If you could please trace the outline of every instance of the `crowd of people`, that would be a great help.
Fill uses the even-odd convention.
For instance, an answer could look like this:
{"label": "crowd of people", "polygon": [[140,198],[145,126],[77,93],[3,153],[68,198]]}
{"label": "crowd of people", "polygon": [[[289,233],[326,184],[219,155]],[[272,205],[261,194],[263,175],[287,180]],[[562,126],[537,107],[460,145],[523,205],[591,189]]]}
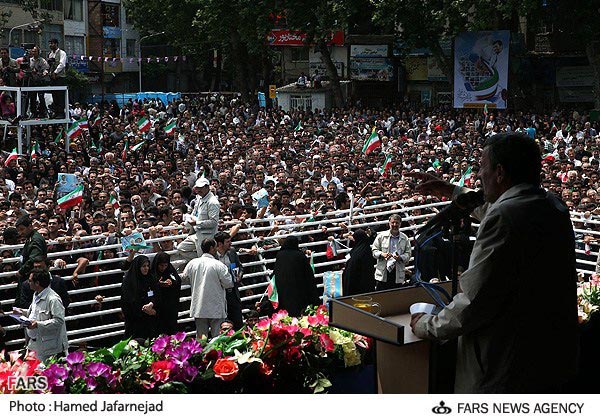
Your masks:
{"label": "crowd of people", "polygon": [[[188,293],[180,290],[182,284],[191,283],[192,317],[196,300],[194,278],[210,258],[220,261],[226,271],[216,272],[227,305],[214,314],[224,321],[224,311],[236,329],[243,325],[242,310],[254,321],[257,309],[268,310],[260,296],[266,287],[239,289],[268,280],[261,265],[243,266],[256,261],[274,258],[290,231],[312,231],[285,247],[357,236],[355,254],[367,254],[369,244],[376,268],[353,265],[359,271],[373,272],[373,279],[343,287],[365,291],[400,286],[409,280],[410,241],[414,235],[411,219],[378,217],[379,226],[354,231],[347,215],[335,212],[351,208],[369,213],[373,205],[411,200],[390,205],[388,211],[437,202],[438,198],[417,193],[414,179],[405,174],[419,170],[464,187],[479,188],[480,157],[485,139],[499,132],[522,132],[535,139],[543,154],[542,186],[558,195],[576,216],[577,231],[578,246],[589,259],[598,226],[594,221],[600,212],[600,123],[577,111],[557,110],[546,113],[462,110],[443,107],[424,109],[406,105],[390,108],[349,107],[344,110],[296,110],[266,109],[244,103],[235,97],[186,95],[168,104],[155,99],[119,103],[73,104],[70,116],[73,121],[88,120],[78,134],[69,138],[59,125],[32,126],[31,143],[36,152],[12,158],[6,151],[0,160],[0,228],[2,232],[0,291],[1,309],[8,311],[12,305],[28,308],[32,293],[26,284],[35,259],[47,263],[53,275],[65,279],[69,292],[65,303],[68,329],[107,325],[107,334],[116,330],[108,325],[125,321],[126,334],[143,337],[177,328],[177,312],[190,310],[190,302],[176,302]],[[56,187],[61,173],[76,174],[84,186],[82,202],[65,209],[57,203]],[[145,239],[154,239],[148,249],[122,254],[118,237],[143,228]],[[41,239],[46,247],[35,255],[9,246]],[[131,328],[129,318],[158,317],[151,327]],[[374,131],[380,142],[373,152],[363,153],[364,144]],[[429,208],[410,210],[413,216],[437,210]],[[100,345],[123,334],[92,342]],[[140,120],[149,120],[150,129],[143,128]],[[191,260],[204,260],[202,266],[192,265]],[[325,252],[326,243],[312,249]],[[208,321],[197,326],[217,327]],[[175,251],[170,261],[165,253]]]}

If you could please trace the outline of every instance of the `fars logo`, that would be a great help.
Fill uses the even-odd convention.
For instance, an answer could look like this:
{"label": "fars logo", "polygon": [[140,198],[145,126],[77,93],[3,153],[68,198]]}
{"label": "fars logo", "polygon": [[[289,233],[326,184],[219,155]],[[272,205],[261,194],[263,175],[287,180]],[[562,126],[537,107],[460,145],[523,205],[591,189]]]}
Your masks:
{"label": "fars logo", "polygon": [[444,415],[449,414],[453,411],[452,410],[450,407],[446,406],[444,401],[440,401],[439,405],[436,406],[432,408],[432,412],[435,414],[440,414]]}
{"label": "fars logo", "polygon": [[24,390],[33,390],[44,391],[48,389],[48,382],[46,376],[8,376],[8,389],[13,391]]}

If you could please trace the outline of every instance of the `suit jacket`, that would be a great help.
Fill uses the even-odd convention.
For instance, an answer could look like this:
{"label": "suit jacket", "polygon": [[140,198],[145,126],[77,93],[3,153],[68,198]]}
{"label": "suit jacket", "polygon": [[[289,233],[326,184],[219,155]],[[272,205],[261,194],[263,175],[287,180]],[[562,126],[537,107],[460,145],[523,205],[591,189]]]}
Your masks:
{"label": "suit jacket", "polygon": [[29,278],[29,274],[33,268],[33,259],[39,256],[43,257],[45,259],[47,255],[47,246],[44,237],[36,231],[34,230],[30,236],[26,240],[22,252],[22,263],[19,272],[22,278],[26,280]]}
{"label": "suit jacket", "polygon": [[[377,281],[388,282],[387,260],[381,254],[389,252],[391,232],[388,230],[378,233],[371,247],[373,256],[377,261],[375,273],[375,278]],[[406,235],[399,231],[398,251],[400,255],[400,259],[396,261],[395,278],[395,283],[403,283],[405,280],[405,266],[411,258],[411,247],[409,239]]]}
{"label": "suit jacket", "polygon": [[218,225],[220,208],[220,204],[216,196],[211,192],[207,192],[209,193],[202,198],[197,199],[194,209],[192,214],[196,217],[196,224],[193,226],[199,241],[198,245],[201,243],[201,239],[214,236],[218,229]]}
{"label": "suit jacket", "polygon": [[193,318],[226,318],[227,314],[226,305],[225,289],[233,287],[232,279],[228,269],[224,264],[216,260],[211,254],[205,253],[201,256],[190,261],[186,266],[182,275],[182,282],[190,284],[191,288],[191,297],[190,316]]}
{"label": "suit jacket", "polygon": [[[40,292],[41,297],[35,306],[30,306],[27,313],[27,317],[33,317],[37,322],[37,336],[35,339],[27,338],[28,342],[27,346],[28,350],[35,351],[39,359],[43,361],[52,355],[66,352],[68,348],[68,342],[65,321],[65,311],[60,296],[50,288],[47,288],[47,292]],[[36,311],[32,312],[33,308]]]}
{"label": "suit jacket", "polygon": [[577,358],[577,320],[574,236],[568,210],[555,196],[529,184],[519,184],[509,189],[495,202],[476,209],[474,213],[481,221],[468,269],[460,276],[461,292],[437,316],[425,315],[416,323],[415,334],[422,338],[444,340],[459,336],[455,391],[461,393],[545,393],[559,390],[575,373]]}

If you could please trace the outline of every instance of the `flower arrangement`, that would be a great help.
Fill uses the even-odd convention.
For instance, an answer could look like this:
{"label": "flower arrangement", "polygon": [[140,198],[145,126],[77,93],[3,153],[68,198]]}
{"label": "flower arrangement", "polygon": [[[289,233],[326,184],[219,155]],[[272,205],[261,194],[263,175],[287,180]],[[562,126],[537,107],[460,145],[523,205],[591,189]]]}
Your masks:
{"label": "flower arrangement", "polygon": [[306,316],[298,318],[291,317],[284,311],[277,312],[270,318],[263,319],[255,326],[219,336],[211,340],[188,338],[185,333],[161,336],[152,341],[141,344],[134,340],[123,341],[112,347],[89,352],[73,352],[63,358],[53,358],[47,361],[45,368],[33,368],[48,379],[48,391],[55,393],[272,393],[325,392],[331,384],[329,379],[333,370],[361,365],[371,343],[368,338],[329,326],[328,312],[325,306],[308,308]]}
{"label": "flower arrangement", "polygon": [[18,352],[10,352],[7,360],[3,361],[5,358],[5,351],[0,351],[0,394],[13,393],[21,393],[25,391],[14,384],[10,386],[11,381],[14,383],[17,378],[26,378],[35,375],[38,371],[38,366],[40,365],[40,361],[32,354],[28,355],[22,359]]}
{"label": "flower arrangement", "polygon": [[600,310],[600,277],[594,274],[588,282],[579,282],[577,291],[579,323],[584,323],[588,321],[592,313]]}

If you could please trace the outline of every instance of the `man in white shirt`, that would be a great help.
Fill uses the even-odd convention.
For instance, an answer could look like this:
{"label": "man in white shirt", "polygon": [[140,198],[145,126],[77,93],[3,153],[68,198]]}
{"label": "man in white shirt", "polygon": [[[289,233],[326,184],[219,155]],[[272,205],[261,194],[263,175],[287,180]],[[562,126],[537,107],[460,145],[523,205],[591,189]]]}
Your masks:
{"label": "man in white shirt", "polygon": [[[48,56],[48,64],[50,65],[50,69],[49,73],[51,86],[65,86],[66,75],[67,57],[66,53],[58,48],[58,40],[54,38],[49,41],[50,52]],[[55,118],[65,118],[65,91],[52,91],[54,114]]]}
{"label": "man in white shirt", "polygon": [[201,247],[203,252],[202,256],[191,260],[186,266],[182,274],[182,282],[191,285],[191,297],[190,316],[195,319],[197,339],[209,335],[209,328],[213,337],[218,335],[220,326],[227,316],[226,289],[233,288],[233,281],[228,269],[222,262],[216,259],[217,251],[216,241],[212,238],[202,240]]}

